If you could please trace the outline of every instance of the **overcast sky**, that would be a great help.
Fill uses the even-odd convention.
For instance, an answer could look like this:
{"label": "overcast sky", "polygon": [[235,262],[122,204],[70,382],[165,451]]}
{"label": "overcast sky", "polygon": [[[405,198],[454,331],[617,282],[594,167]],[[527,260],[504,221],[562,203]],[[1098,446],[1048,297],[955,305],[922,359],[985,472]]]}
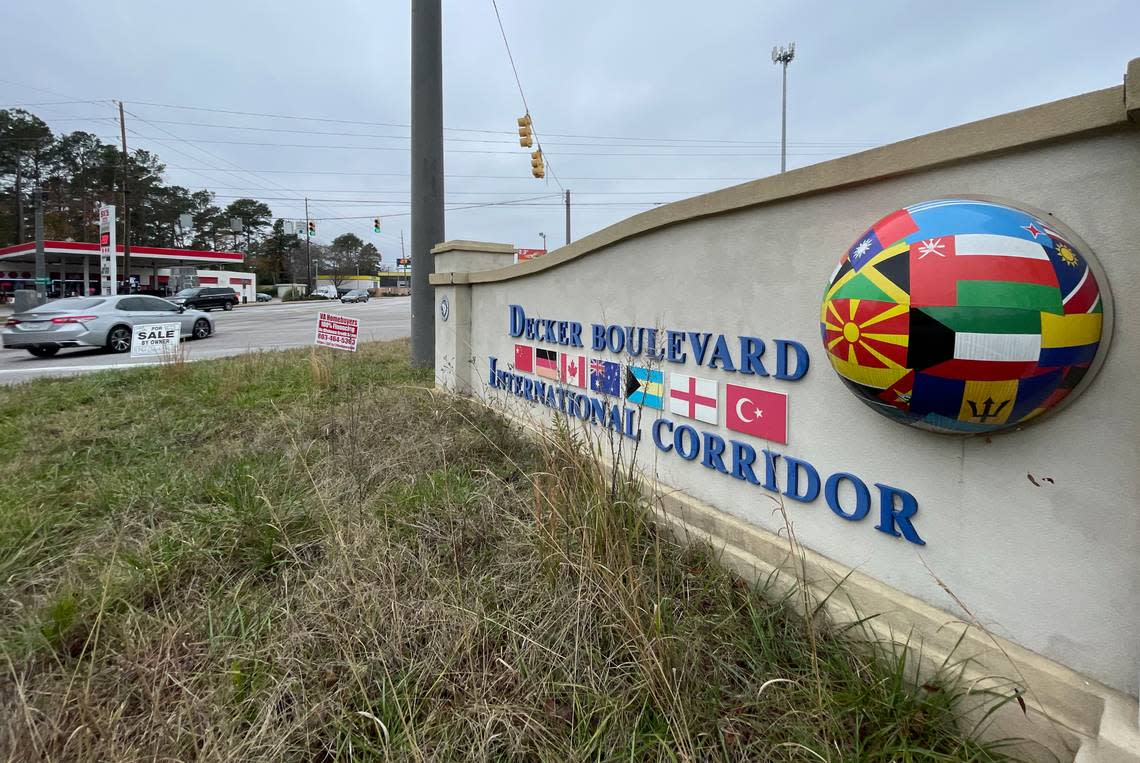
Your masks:
{"label": "overcast sky", "polygon": [[[796,57],[789,69],[789,169],[989,116],[1119,84],[1128,60],[1139,55],[1140,4],[1133,0],[1065,0],[1058,2],[760,2],[497,0],[548,165],[546,182],[531,178],[529,156],[512,137],[522,105],[490,0],[444,0],[444,111],[448,206],[526,199],[527,206],[456,209],[447,213],[446,236],[540,247],[544,231],[553,249],[565,239],[557,179],[573,192],[573,235],[579,237],[652,206],[779,171],[780,69],[771,62],[771,46],[796,41]],[[379,245],[387,263],[399,252],[401,228],[408,232],[410,84],[409,0],[195,0],[48,0],[4,5],[0,106],[71,100],[104,101],[28,106],[57,132],[83,129],[111,139],[118,135],[110,98],[126,101],[130,145],[155,151],[168,166],[168,182],[215,191],[220,206],[241,195],[266,199],[278,216],[301,218],[306,194],[322,241],[349,229]],[[328,120],[250,116],[197,109],[251,112]],[[382,236],[372,234],[372,217],[383,217]]]}

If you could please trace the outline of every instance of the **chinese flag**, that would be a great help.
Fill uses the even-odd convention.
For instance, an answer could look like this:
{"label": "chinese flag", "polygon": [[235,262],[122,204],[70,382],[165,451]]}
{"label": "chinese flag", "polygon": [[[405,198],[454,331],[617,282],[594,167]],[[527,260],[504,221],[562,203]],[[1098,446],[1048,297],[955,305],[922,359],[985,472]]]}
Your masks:
{"label": "chinese flag", "polygon": [[771,392],[734,384],[726,384],[725,424],[728,429],[780,444],[787,444],[787,396],[782,393]]}
{"label": "chinese flag", "polygon": [[514,365],[515,371],[533,373],[533,347],[526,345],[520,345],[516,344],[514,347]]}

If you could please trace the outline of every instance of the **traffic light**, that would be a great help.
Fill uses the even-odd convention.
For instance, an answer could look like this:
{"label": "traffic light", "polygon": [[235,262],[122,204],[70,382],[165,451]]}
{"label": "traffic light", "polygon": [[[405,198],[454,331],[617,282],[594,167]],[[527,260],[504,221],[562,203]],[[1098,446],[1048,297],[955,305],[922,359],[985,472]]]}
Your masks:
{"label": "traffic light", "polygon": [[381,231],[381,218],[377,216],[374,220],[374,233],[379,234]]}
{"label": "traffic light", "polygon": [[543,178],[545,175],[545,171],[541,149],[535,151],[531,153],[532,161],[532,175],[537,178]]}
{"label": "traffic light", "polygon": [[310,220],[308,222],[308,236],[315,236],[317,231],[316,221]]}
{"label": "traffic light", "polygon": [[532,119],[528,113],[517,119],[519,140],[520,146],[529,148],[533,145],[532,128]]}

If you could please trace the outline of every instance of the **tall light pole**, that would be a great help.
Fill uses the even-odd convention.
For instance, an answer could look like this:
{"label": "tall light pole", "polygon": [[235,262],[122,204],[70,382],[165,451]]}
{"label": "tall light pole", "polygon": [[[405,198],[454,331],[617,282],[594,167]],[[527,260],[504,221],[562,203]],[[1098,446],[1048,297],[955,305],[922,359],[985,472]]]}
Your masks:
{"label": "tall light pole", "polygon": [[792,41],[786,48],[780,47],[773,47],[772,58],[774,64],[782,64],[783,68],[782,106],[781,129],[781,173],[786,172],[786,118],[787,96],[787,66],[793,60],[795,52],[795,45]]}
{"label": "tall light pole", "polygon": [[538,235],[542,238],[543,242],[543,251],[545,252],[547,249],[546,238],[546,234],[543,232],[539,232]]}

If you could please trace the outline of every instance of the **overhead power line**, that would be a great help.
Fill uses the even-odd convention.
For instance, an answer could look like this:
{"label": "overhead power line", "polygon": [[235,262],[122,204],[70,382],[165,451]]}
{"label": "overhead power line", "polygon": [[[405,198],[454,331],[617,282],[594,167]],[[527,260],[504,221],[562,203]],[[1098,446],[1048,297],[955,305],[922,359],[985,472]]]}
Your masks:
{"label": "overhead power line", "polygon": [[[134,100],[129,100],[132,105],[252,117],[365,126],[392,127],[409,129],[411,124],[361,120],[352,120],[329,117],[270,113]],[[730,145],[751,145],[762,146],[778,144],[774,141],[718,138],[704,138],[669,136],[634,136],[576,133],[543,132],[549,138],[565,138],[653,142],[718,143]],[[883,140],[858,142],[828,141],[792,141],[788,145],[815,146],[819,145],[832,146],[842,145],[854,147],[882,145]],[[106,104],[112,101],[104,100],[78,100],[15,104],[9,104],[0,108],[12,108],[24,106],[78,104]],[[444,127],[444,131],[475,133],[494,135],[515,135],[511,130],[455,127]],[[196,124],[174,120],[149,120],[166,124],[194,126]],[[208,125],[214,127],[231,127],[236,129],[267,130],[273,129],[236,126]],[[69,117],[52,117],[52,119],[61,119]],[[349,136],[354,133],[342,133]]]}
{"label": "overhead power line", "polygon": [[[330,144],[300,144],[254,141],[239,141],[196,138],[177,138],[186,142],[225,145],[241,145],[285,148],[347,150],[362,151],[388,151],[407,152],[407,147],[361,146]],[[671,152],[559,152],[563,156],[619,157],[725,157],[768,156],[779,155],[779,150],[773,152],[738,151],[713,153]],[[499,151],[487,149],[445,149],[446,153],[478,154],[485,155],[519,155],[514,151]],[[843,152],[833,151],[810,152],[801,150],[790,155],[809,156],[831,156]],[[141,138],[161,141],[161,138],[140,135]]]}
{"label": "overhead power line", "polygon": [[[711,140],[704,141],[659,139],[666,142],[639,143],[635,144],[623,143],[586,142],[558,143],[548,145],[560,147],[674,148],[699,148],[724,149],[732,147],[775,148],[780,146],[780,141],[745,141]],[[411,139],[411,135],[389,135],[369,133],[293,129],[165,120],[145,119],[151,125],[166,124],[180,126],[290,134],[385,139],[406,141]],[[864,148],[876,145],[866,143],[812,142],[790,144],[811,148]],[[444,138],[449,142],[503,145],[513,145],[517,142],[514,138],[503,140],[472,138]],[[51,121],[108,121],[110,117],[88,116],[51,117]],[[611,140],[634,140],[613,138]]]}
{"label": "overhead power line", "polygon": [[[652,181],[704,181],[713,182],[754,180],[754,176],[727,177],[721,176],[709,177],[695,176],[570,176],[566,180],[585,181],[643,180]],[[327,170],[306,170],[261,169],[253,171],[260,173],[299,174],[308,175],[409,177],[409,173],[333,171]],[[529,178],[517,175],[447,174],[446,178],[457,179],[486,179],[525,180],[529,182]],[[181,169],[192,170],[197,168],[180,167],[171,165],[168,169]]]}

